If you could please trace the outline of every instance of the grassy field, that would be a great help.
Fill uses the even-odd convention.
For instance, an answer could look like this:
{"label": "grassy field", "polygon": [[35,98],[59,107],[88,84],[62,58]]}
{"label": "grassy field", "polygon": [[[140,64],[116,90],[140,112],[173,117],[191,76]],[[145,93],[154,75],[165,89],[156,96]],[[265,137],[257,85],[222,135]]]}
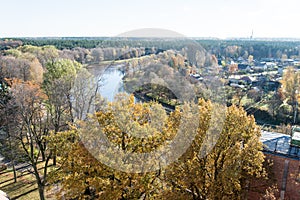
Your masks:
{"label": "grassy field", "polygon": [[[18,182],[14,183],[14,180],[12,168],[8,168],[7,170],[0,172],[0,190],[1,190],[7,193],[11,200],[17,199],[20,200],[39,200],[39,195],[34,175],[25,170],[23,173],[17,170],[17,177],[18,175],[17,181]],[[51,191],[47,191],[48,187],[45,191],[45,193],[46,199],[53,200],[55,199],[53,194],[51,194]],[[39,163],[39,169],[42,170],[43,163]]]}

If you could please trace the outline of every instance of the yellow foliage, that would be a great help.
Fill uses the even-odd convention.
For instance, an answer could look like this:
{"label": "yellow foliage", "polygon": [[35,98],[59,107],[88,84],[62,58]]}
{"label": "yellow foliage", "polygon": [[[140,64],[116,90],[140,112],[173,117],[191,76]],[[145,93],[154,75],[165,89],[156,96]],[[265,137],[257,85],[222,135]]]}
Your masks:
{"label": "yellow foliage", "polygon": [[[199,100],[198,104],[199,118],[191,119],[190,123],[195,123],[198,127],[196,136],[190,146],[177,162],[153,172],[137,173],[125,173],[109,167],[95,159],[79,140],[78,135],[79,130],[75,129],[55,135],[52,140],[60,150],[59,170],[53,173],[51,177],[53,182],[59,181],[61,185],[61,190],[58,196],[63,195],[67,199],[73,198],[80,199],[211,199],[241,199],[246,187],[247,181],[253,178],[264,176],[262,145],[259,141],[260,131],[256,125],[253,117],[247,115],[243,109],[233,106],[227,109],[225,118],[219,134],[207,137],[208,130],[214,125],[218,123],[218,113],[221,109],[215,103]],[[134,103],[134,97],[121,97],[115,102],[109,104],[95,114],[101,130],[111,142],[125,152],[136,152],[141,153],[150,152],[161,147],[175,137],[182,121],[184,112],[189,106],[184,106],[167,115],[159,104],[153,103]],[[87,128],[89,122],[82,122],[79,126],[82,131],[93,131],[93,127]],[[203,155],[199,153],[205,148],[210,151]],[[92,143],[94,135],[83,132],[87,134]],[[212,145],[216,141],[212,148],[207,148]]]}

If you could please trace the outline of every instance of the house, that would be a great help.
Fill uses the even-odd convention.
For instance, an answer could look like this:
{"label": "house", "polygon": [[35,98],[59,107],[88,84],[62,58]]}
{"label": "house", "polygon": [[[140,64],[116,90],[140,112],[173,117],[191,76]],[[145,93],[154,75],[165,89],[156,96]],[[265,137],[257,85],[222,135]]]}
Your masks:
{"label": "house", "polygon": [[294,64],[294,60],[292,59],[282,59],[281,62],[283,65],[284,66],[293,66]]}
{"label": "house", "polygon": [[274,132],[262,131],[260,140],[263,144],[263,151],[267,159],[273,160],[273,170],[275,178],[277,181],[277,186],[279,190],[278,194],[277,199],[300,199],[300,146],[292,144],[293,136],[288,135]]}
{"label": "house", "polygon": [[244,82],[249,85],[252,84],[252,83],[255,79],[253,77],[247,76],[243,76],[240,80]]}
{"label": "house", "polygon": [[271,71],[269,70],[274,70],[277,65],[275,62],[262,62],[257,66],[262,66],[264,71],[268,70]]}
{"label": "house", "polygon": [[293,63],[293,66],[298,66],[296,67],[300,66],[300,61],[299,60],[295,60]]}
{"label": "house", "polygon": [[242,57],[240,57],[236,60],[240,63],[243,63],[248,62]]}
{"label": "house", "polygon": [[239,88],[244,89],[245,87],[246,86],[234,83],[230,83],[229,85],[234,88]]}
{"label": "house", "polygon": [[278,74],[281,76],[283,76],[283,73],[284,71],[282,67],[279,67],[278,70]]}
{"label": "house", "polygon": [[252,70],[250,65],[246,64],[238,64],[238,71],[242,71],[249,72]]}
{"label": "house", "polygon": [[200,74],[190,74],[190,77],[194,79],[199,81],[203,81],[203,76],[202,78]]}
{"label": "house", "polygon": [[281,82],[280,84],[279,80],[271,80],[266,76],[262,75],[257,77],[257,81],[252,81],[252,85],[253,87],[257,87],[264,90],[265,91],[277,91],[281,86]]}
{"label": "house", "polygon": [[229,80],[229,84],[235,83],[233,84],[239,84],[239,79],[235,78],[230,78]]}
{"label": "house", "polygon": [[294,126],[292,129],[291,145],[293,146],[300,147],[300,127]]}
{"label": "house", "polygon": [[254,66],[253,69],[255,71],[266,71],[268,68],[266,64],[265,63],[261,63],[259,64]]}
{"label": "house", "polygon": [[279,81],[275,81],[269,80],[271,81],[267,81],[264,83],[262,88],[267,91],[276,91],[281,87],[281,83]]}

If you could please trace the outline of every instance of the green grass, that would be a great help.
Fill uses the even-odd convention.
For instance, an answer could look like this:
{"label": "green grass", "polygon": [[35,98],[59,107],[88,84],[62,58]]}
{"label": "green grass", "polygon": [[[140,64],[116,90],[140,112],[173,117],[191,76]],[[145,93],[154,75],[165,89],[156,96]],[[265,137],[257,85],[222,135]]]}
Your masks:
{"label": "green grass", "polygon": [[[14,183],[14,180],[12,168],[8,168],[7,170],[0,172],[0,190],[1,190],[7,193],[11,200],[15,199],[22,200],[39,200],[39,195],[35,178],[33,174],[27,172],[21,173],[22,172],[17,172],[17,181],[18,182]],[[47,191],[48,187],[45,190],[45,195],[46,199],[53,200],[51,199],[55,200],[54,195]],[[43,163],[39,163],[39,169],[42,170]]]}

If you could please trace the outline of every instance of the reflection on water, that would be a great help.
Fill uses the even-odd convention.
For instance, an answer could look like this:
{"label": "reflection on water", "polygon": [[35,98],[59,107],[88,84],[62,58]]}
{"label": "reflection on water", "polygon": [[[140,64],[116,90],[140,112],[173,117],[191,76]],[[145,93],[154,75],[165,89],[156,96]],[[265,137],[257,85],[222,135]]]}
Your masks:
{"label": "reflection on water", "polygon": [[124,75],[118,68],[113,66],[114,67],[109,67],[109,68],[105,70],[101,78],[102,80],[100,91],[101,96],[105,98],[110,101],[113,101],[116,94],[120,92],[124,92],[123,81],[122,79]]}

